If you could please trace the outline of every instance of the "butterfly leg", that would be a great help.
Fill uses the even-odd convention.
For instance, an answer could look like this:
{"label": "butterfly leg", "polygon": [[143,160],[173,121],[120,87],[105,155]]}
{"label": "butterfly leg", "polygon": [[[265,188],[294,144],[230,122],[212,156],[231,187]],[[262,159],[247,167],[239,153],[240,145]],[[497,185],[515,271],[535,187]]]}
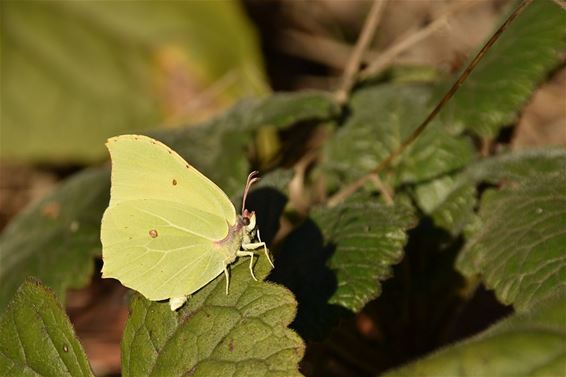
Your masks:
{"label": "butterfly leg", "polygon": [[269,262],[273,268],[275,267],[271,259],[266,246],[265,242],[262,241],[260,236],[260,232],[258,228],[257,230],[257,237],[259,241],[260,244],[263,244],[264,252]]}
{"label": "butterfly leg", "polygon": [[229,289],[229,277],[228,264],[225,264],[224,271],[226,279],[226,295],[228,295]]}
{"label": "butterfly leg", "polygon": [[246,250],[255,250],[261,247],[265,248],[264,249],[264,252],[268,260],[272,266],[273,267],[274,267],[273,263],[270,258],[268,254],[267,248],[265,242],[253,242],[255,243],[242,244],[242,248]]}
{"label": "butterfly leg", "polygon": [[174,297],[170,298],[169,302],[171,311],[175,311],[181,307],[187,302],[188,296],[181,296],[179,297]]}
{"label": "butterfly leg", "polygon": [[248,256],[250,257],[250,261],[249,268],[251,274],[254,280],[258,281],[253,271],[253,259],[254,253],[250,251],[240,250],[236,252],[237,257],[238,256]]}

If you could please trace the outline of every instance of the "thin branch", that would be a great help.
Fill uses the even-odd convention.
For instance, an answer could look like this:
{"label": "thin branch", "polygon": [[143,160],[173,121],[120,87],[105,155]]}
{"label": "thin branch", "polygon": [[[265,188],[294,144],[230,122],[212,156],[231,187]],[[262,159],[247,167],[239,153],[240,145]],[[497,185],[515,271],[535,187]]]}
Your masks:
{"label": "thin branch", "polygon": [[566,10],[566,2],[563,0],[553,0],[554,2],[564,10]]}
{"label": "thin branch", "polygon": [[402,53],[428,37],[438,30],[447,25],[449,17],[458,12],[473,6],[484,4],[486,2],[476,1],[458,1],[448,6],[447,9],[425,27],[416,31],[393,45],[380,54],[379,57],[360,73],[360,78],[364,79],[376,75],[393,63],[394,59]]}
{"label": "thin branch", "polygon": [[352,46],[323,36],[311,34],[296,30],[286,30],[281,33],[281,37],[277,42],[278,47],[287,54],[309,60],[342,71],[346,65],[352,53]]}
{"label": "thin branch", "polygon": [[336,93],[336,99],[341,103],[345,101],[351,89],[355,82],[357,73],[359,69],[362,58],[372,39],[385,7],[386,0],[374,0],[368,16],[365,22],[364,26],[344,72],[341,86]]}
{"label": "thin branch", "polygon": [[380,178],[378,174],[372,174],[369,179],[374,183],[376,187],[383,197],[384,200],[386,204],[390,206],[394,204],[393,195],[392,191],[386,186]]}
{"label": "thin branch", "polygon": [[347,198],[365,184],[372,174],[378,174],[386,168],[414,142],[426,128],[432,120],[444,106],[448,102],[474,69],[488,51],[517,16],[523,12],[524,10],[533,0],[523,0],[491,37],[468,65],[448,91],[422,123],[404,140],[399,147],[395,150],[375,168],[367,174],[344,188],[329,199],[328,206],[335,206]]}

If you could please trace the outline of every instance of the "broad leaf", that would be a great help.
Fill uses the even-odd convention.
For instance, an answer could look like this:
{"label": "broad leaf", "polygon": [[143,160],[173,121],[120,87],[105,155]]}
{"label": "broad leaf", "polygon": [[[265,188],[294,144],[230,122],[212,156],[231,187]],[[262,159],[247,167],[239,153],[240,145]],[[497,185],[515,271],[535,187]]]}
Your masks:
{"label": "broad leaf", "polygon": [[[223,274],[192,296],[186,305],[178,313],[170,311],[168,303],[151,302],[136,294],[130,305],[131,314],[126,327],[122,347],[123,376],[252,376],[299,376],[298,365],[304,351],[304,346],[300,338],[286,326],[295,318],[296,303],[291,293],[282,287],[271,283],[254,281],[250,275],[247,259],[231,269],[230,289],[229,294],[225,295],[225,278]],[[270,267],[263,255],[256,264],[255,273],[261,280],[267,275]]]}
{"label": "broad leaf", "polygon": [[415,198],[421,209],[427,214],[431,216],[437,226],[447,230],[454,236],[459,234],[475,220],[475,208],[477,204],[477,191],[474,183],[458,181],[459,176],[449,175],[423,184],[416,187],[415,192]]}
{"label": "broad leaf", "polygon": [[497,296],[504,304],[512,304],[519,309],[528,308],[541,299],[554,294],[566,284],[566,254],[563,249],[566,242],[566,178],[560,171],[553,174],[535,176],[530,179],[522,181],[519,187],[511,186],[496,192],[492,191],[485,195],[482,201],[480,212],[482,227],[469,241],[457,260],[457,268],[467,276],[478,274],[487,287],[495,290]]}
{"label": "broad leaf", "polygon": [[497,184],[503,182],[520,182],[525,179],[542,174],[560,171],[566,164],[566,149],[553,149],[527,150],[507,153],[479,161],[471,165],[459,174],[445,176],[435,180],[417,186],[415,190],[415,198],[421,209],[426,213],[432,216],[436,224],[456,235],[466,228],[476,226],[476,216],[474,211],[477,204],[477,197],[476,186],[481,183]]}
{"label": "broad leaf", "polygon": [[379,295],[381,281],[391,276],[391,267],[402,259],[404,245],[407,240],[406,230],[413,225],[413,217],[410,210],[401,206],[389,207],[369,201],[360,201],[352,200],[334,208],[320,208],[313,211],[312,219],[308,219],[285,239],[279,249],[276,267],[270,276],[271,280],[287,286],[296,295],[299,305],[299,310],[293,326],[303,337],[313,339],[323,338],[339,317],[348,313],[360,311],[365,304]]}
{"label": "broad leaf", "polygon": [[6,1],[2,2],[2,74],[1,119],[3,134],[0,149],[3,157],[31,161],[68,161],[85,162],[102,159],[105,155],[103,144],[106,138],[117,134],[144,130],[162,124],[173,126],[207,118],[243,96],[252,96],[267,92],[258,46],[250,26],[237,2],[147,1]]}
{"label": "broad leaf", "polygon": [[[534,89],[545,76],[559,61],[559,53],[565,49],[566,23],[566,14],[554,1],[538,0],[532,3],[508,28],[485,56],[464,84],[442,111],[441,115],[445,122],[457,129],[467,129],[485,137],[491,137],[497,134],[499,129],[513,121],[521,107],[531,95]],[[445,83],[439,92],[444,92],[449,83]]]}
{"label": "broad leaf", "polygon": [[332,96],[325,92],[311,91],[304,91],[295,93],[281,93],[273,95],[269,98],[259,103],[252,113],[248,114],[247,127],[255,129],[264,126],[274,126],[278,128],[283,128],[301,122],[312,120],[322,120],[337,116],[340,110],[338,105],[334,100]]}
{"label": "broad leaf", "polygon": [[542,149],[532,149],[506,153],[487,159],[482,160],[470,166],[464,173],[468,181],[477,182],[483,181],[495,184],[502,181],[519,182],[525,179],[529,179],[536,175],[553,174],[562,170],[566,163],[566,148],[546,148]]}
{"label": "broad leaf", "polygon": [[93,376],[92,372],[84,351],[76,336],[69,320],[57,299],[52,292],[44,287],[37,281],[29,279],[22,284],[11,302],[0,318],[0,375],[5,376],[34,376],[57,377],[67,376],[71,377],[86,376]]}
{"label": "broad leaf", "polygon": [[[352,113],[345,124],[339,128],[333,138],[327,143],[323,168],[328,173],[331,185],[335,187],[346,181],[351,181],[365,174],[374,168],[404,141],[426,116],[429,109],[430,90],[424,87],[401,85],[381,85],[361,89],[353,94],[350,105]],[[427,180],[458,169],[466,165],[473,157],[473,146],[467,138],[451,136],[439,122],[433,122],[429,127],[405,153],[400,157],[394,170],[395,178],[392,184],[411,183]]]}
{"label": "broad leaf", "polygon": [[54,290],[59,299],[64,300],[66,290],[70,288],[79,288],[89,282],[94,266],[93,256],[100,252],[99,230],[102,213],[109,201],[109,173],[105,170],[88,170],[72,177],[51,194],[25,211],[13,220],[0,236],[0,308],[4,307],[13,294],[27,276],[33,276],[40,279]]}
{"label": "broad leaf", "polygon": [[563,324],[566,316],[566,297],[563,293],[560,297],[551,299],[530,311],[512,316],[500,322],[478,336],[444,349],[421,360],[385,374],[384,377],[443,376],[562,376],[566,368],[566,329]]}
{"label": "broad leaf", "polygon": [[327,246],[333,249],[328,265],[336,275],[338,285],[336,290],[330,298],[329,303],[339,305],[355,312],[360,311],[366,303],[379,296],[381,288],[379,282],[390,277],[392,273],[391,268],[400,261],[403,255],[403,248],[407,241],[406,230],[414,225],[414,219],[409,209],[403,206],[391,207],[369,201],[362,201],[358,202],[350,201],[333,208],[323,208],[313,211],[312,218],[322,231]]}

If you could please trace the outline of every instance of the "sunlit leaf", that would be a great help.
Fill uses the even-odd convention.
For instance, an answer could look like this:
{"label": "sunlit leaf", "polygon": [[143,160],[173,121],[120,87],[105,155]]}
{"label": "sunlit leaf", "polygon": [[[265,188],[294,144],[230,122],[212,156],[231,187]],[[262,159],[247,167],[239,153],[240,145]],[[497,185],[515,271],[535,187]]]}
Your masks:
{"label": "sunlit leaf", "polygon": [[312,213],[312,219],[307,220],[287,237],[279,249],[276,267],[270,276],[271,280],[287,286],[295,295],[299,304],[299,310],[293,326],[303,337],[314,339],[323,338],[339,317],[347,313],[358,312],[371,300],[379,296],[381,289],[380,282],[390,277],[392,266],[400,261],[403,255],[403,247],[407,240],[406,230],[414,225],[414,218],[409,209],[401,205],[390,207],[370,201],[352,200],[333,208],[317,208]]}
{"label": "sunlit leaf", "polygon": [[[430,90],[425,87],[402,85],[380,85],[361,89],[353,94],[350,105],[351,114],[345,123],[328,142],[325,148],[325,159],[322,167],[328,174],[332,187],[353,180],[362,176],[373,169],[403,142],[422,121],[429,110]],[[463,167],[471,160],[474,154],[472,144],[467,138],[451,136],[439,122],[434,122],[400,158],[392,170],[395,178],[392,184],[411,183],[427,180]]]}
{"label": "sunlit leaf", "polygon": [[477,204],[477,197],[476,186],[481,183],[497,184],[513,182],[517,183],[534,176],[560,171],[566,164],[566,149],[555,148],[553,149],[536,149],[505,153],[500,155],[478,161],[472,164],[460,173],[445,176],[417,186],[415,190],[415,197],[419,205],[424,212],[432,216],[436,224],[448,230],[455,236],[475,223],[477,219],[474,211]]}
{"label": "sunlit leaf", "polygon": [[[566,48],[565,37],[566,13],[553,1],[536,1],[531,3],[528,7],[504,32],[441,113],[443,120],[457,129],[468,129],[482,136],[493,137],[500,128],[512,122],[523,104],[528,100],[536,86],[544,79],[547,72],[559,62],[559,53]],[[446,83],[439,92],[444,92],[449,83]]]}
{"label": "sunlit leaf", "polygon": [[339,305],[355,312],[360,311],[367,302],[379,296],[381,288],[379,282],[390,277],[392,273],[391,267],[400,261],[403,255],[403,248],[407,241],[406,230],[415,223],[410,210],[404,206],[391,207],[366,201],[348,202],[333,208],[320,208],[312,213],[313,220],[320,226],[328,247],[332,249],[328,266],[336,275],[338,285],[336,290],[330,298],[329,303]]}
{"label": "sunlit leaf", "polygon": [[[302,340],[286,326],[295,318],[296,302],[288,290],[272,283],[256,282],[250,277],[247,260],[231,268],[230,293],[225,295],[225,276],[221,275],[191,297],[186,305],[178,312],[172,312],[167,303],[151,302],[137,295],[132,300],[130,306],[131,315],[126,326],[122,347],[123,376],[261,376],[299,376],[298,365],[304,351]],[[262,255],[255,267],[255,273],[261,280],[269,271],[269,264]]]}
{"label": "sunlit leaf", "polygon": [[529,178],[516,187],[512,185],[499,191],[491,191],[483,197],[480,212],[482,227],[471,238],[457,260],[457,268],[467,276],[478,274],[487,287],[494,290],[498,298],[505,304],[512,304],[519,309],[528,308],[541,299],[554,294],[566,285],[566,255],[564,248],[566,241],[566,176],[558,172]]}

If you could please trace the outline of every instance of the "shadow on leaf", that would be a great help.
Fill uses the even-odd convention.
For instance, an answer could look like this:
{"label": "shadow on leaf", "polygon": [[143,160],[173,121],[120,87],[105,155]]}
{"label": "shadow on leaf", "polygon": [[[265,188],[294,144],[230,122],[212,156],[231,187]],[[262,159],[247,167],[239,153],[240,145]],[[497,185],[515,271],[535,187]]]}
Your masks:
{"label": "shadow on leaf", "polygon": [[337,288],[337,279],[335,273],[328,268],[327,262],[334,252],[334,245],[324,246],[323,236],[320,230],[312,220],[307,219],[304,223],[294,230],[283,242],[279,250],[276,266],[267,279],[283,285],[293,292],[298,302],[298,308],[297,315],[291,327],[297,331],[302,338],[316,340],[323,338],[342,315],[352,313],[343,307],[327,303]]}

